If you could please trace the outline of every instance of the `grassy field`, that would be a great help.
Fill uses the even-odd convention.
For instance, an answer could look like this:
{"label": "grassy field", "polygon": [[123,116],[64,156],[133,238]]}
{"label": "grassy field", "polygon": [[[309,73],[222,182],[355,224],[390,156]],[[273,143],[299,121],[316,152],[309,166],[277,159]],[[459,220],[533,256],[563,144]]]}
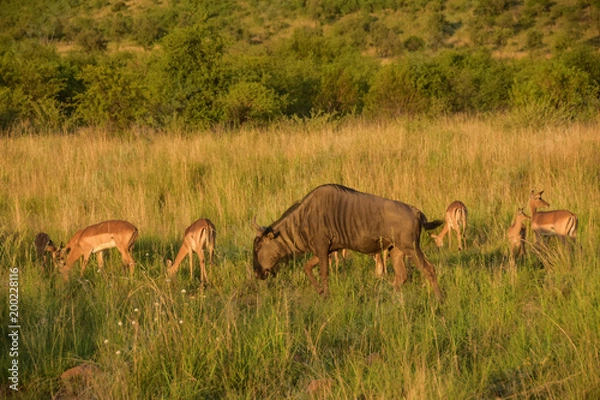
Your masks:
{"label": "grassy field", "polygon": [[[600,127],[597,123],[545,128],[516,128],[507,117],[484,119],[402,120],[378,124],[356,121],[329,126],[316,120],[302,125],[283,125],[268,131],[248,130],[232,133],[155,134],[135,131],[126,141],[92,130],[69,136],[0,138],[0,282],[7,289],[11,267],[19,269],[19,392],[12,391],[6,373],[0,374],[0,395],[10,398],[191,398],[342,398],[379,399],[596,398],[600,396],[600,232]],[[447,204],[459,198],[469,207],[468,249],[459,255],[455,247],[438,251],[433,240],[423,234],[422,247],[435,266],[446,301],[440,305],[417,269],[399,293],[391,288],[391,271],[384,280],[375,276],[373,259],[354,253],[330,277],[331,298],[323,301],[305,278],[301,259],[286,265],[275,279],[256,281],[251,272],[252,216],[266,226],[313,188],[324,183],[337,183],[415,205],[431,219],[442,218]],[[137,263],[133,278],[123,271],[115,250],[101,271],[93,259],[81,279],[76,271],[69,283],[36,265],[33,238],[38,231],[47,231],[55,242],[66,242],[77,229],[107,219],[127,219],[139,228],[140,236],[133,253]],[[531,189],[543,190],[552,207],[569,209],[579,216],[579,242],[572,252],[551,241],[546,251],[530,251],[514,273],[509,269],[505,233],[518,207],[525,207]],[[201,216],[211,219],[217,227],[217,262],[208,272],[211,284],[204,289],[183,267],[173,281],[166,279],[165,259],[175,257],[185,228]],[[4,338],[10,331],[8,290],[0,290],[0,326]],[[59,378],[66,369],[87,364],[90,374],[67,383]],[[4,372],[11,366],[10,341],[0,343],[0,366]]]}

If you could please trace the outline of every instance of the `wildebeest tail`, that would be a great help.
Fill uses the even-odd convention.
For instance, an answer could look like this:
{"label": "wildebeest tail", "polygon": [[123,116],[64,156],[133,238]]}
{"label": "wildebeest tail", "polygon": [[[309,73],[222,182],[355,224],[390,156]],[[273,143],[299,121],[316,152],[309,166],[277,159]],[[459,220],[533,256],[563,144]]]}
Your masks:
{"label": "wildebeest tail", "polygon": [[419,210],[419,217],[422,227],[426,230],[431,230],[436,228],[440,226],[445,222],[442,220],[427,221],[427,217],[421,212]]}

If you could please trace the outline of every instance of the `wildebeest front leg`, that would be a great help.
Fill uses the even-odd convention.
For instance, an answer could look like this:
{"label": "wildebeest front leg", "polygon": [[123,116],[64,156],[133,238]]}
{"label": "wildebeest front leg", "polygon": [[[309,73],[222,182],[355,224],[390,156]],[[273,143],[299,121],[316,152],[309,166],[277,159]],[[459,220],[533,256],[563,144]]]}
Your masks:
{"label": "wildebeest front leg", "polygon": [[313,272],[313,268],[318,264],[320,260],[317,256],[313,256],[312,258],[307,261],[304,267],[305,272],[311,283],[315,288],[320,295],[322,291],[322,290],[315,277]]}
{"label": "wildebeest front leg", "polygon": [[318,292],[325,297],[329,297],[328,275],[329,259],[329,254],[325,254],[327,255],[319,257],[320,274],[322,290]]}

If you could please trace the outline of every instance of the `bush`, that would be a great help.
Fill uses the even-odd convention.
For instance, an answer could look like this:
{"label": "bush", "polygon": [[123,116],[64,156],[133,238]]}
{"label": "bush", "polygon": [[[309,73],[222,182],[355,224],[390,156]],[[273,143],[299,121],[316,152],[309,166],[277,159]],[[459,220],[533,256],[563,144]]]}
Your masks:
{"label": "bush", "polygon": [[533,50],[542,48],[544,46],[543,41],[543,33],[537,30],[531,30],[527,32],[525,48],[529,50]]}
{"label": "bush", "polygon": [[256,122],[261,123],[268,122],[280,114],[284,104],[284,100],[271,89],[258,82],[246,82],[242,81],[232,85],[227,93],[220,101],[225,113],[225,122],[234,126],[238,126],[243,123],[248,122]]}
{"label": "bush", "polygon": [[439,61],[451,83],[453,95],[452,103],[455,111],[462,112],[487,112],[503,110],[508,108],[510,104],[510,92],[513,80],[513,69],[510,63],[501,59],[494,58],[490,51],[482,49],[477,51],[447,51],[440,54]]}
{"label": "bush", "polygon": [[132,34],[135,40],[146,49],[150,49],[158,41],[168,33],[173,15],[155,9],[151,9],[136,16],[133,21]]}
{"label": "bush", "polygon": [[374,115],[393,117],[401,115],[413,115],[431,112],[438,113],[444,113],[452,110],[452,90],[449,79],[436,61],[431,61],[418,57],[413,57],[406,60],[399,61],[385,66],[375,75],[369,92],[366,98],[366,109],[369,114]]}
{"label": "bush", "polygon": [[350,58],[346,60],[342,59],[330,64],[323,66],[320,74],[321,76],[318,94],[316,96],[313,109],[318,112],[341,115],[360,113],[363,107],[364,99],[369,87],[368,81],[374,72],[376,65],[358,58]]}
{"label": "bush", "polygon": [[410,52],[415,52],[424,49],[426,43],[423,39],[417,36],[411,35],[404,42],[404,47]]}
{"label": "bush", "polygon": [[20,123],[26,123],[36,129],[40,127],[55,127],[60,125],[62,108],[58,96],[64,86],[64,82],[59,78],[60,58],[53,49],[39,45],[36,40],[19,43],[9,48],[0,49],[0,129],[6,130]]}
{"label": "bush", "polygon": [[543,62],[526,63],[517,74],[511,93],[512,104],[516,111],[523,115],[533,119],[542,118],[561,121],[590,118],[596,115],[600,104],[598,97],[598,84],[591,79],[588,73],[573,67],[569,67],[559,60],[551,60]]}
{"label": "bush", "polygon": [[76,44],[80,46],[85,52],[101,51],[105,51],[107,49],[108,41],[103,33],[98,29],[94,27],[90,27],[92,28],[85,29],[78,33],[75,39]]}
{"label": "bush", "polygon": [[229,79],[223,59],[224,45],[222,38],[216,33],[197,27],[176,29],[162,40],[162,50],[159,56],[151,62],[150,69],[149,84],[153,93],[152,98],[155,108],[154,118],[161,124],[175,122],[198,127],[208,126],[221,120],[224,111],[219,108],[218,100],[219,94],[227,92]]}
{"label": "bush", "polygon": [[371,35],[377,56],[382,57],[391,57],[400,54],[402,50],[402,43],[398,35],[391,29],[380,22],[377,22],[373,24],[371,31]]}
{"label": "bush", "polygon": [[128,65],[124,63],[114,62],[100,65],[89,65],[83,68],[79,76],[85,86],[85,91],[76,96],[76,106],[75,117],[86,124],[114,129],[124,129],[141,120],[145,112],[146,99],[141,75]]}

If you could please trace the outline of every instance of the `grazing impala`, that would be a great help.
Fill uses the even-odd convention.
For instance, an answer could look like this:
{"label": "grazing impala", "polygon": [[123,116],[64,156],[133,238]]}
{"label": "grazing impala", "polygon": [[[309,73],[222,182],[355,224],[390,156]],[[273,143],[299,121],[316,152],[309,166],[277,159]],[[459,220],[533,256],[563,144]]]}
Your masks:
{"label": "grazing impala", "polygon": [[507,235],[509,241],[510,247],[509,260],[511,265],[515,265],[515,258],[524,256],[525,252],[524,244],[526,236],[526,228],[524,224],[525,220],[532,218],[525,214],[523,208],[518,208],[515,218],[515,222],[508,228]]}
{"label": "grazing impala", "polygon": [[448,207],[446,211],[445,218],[446,223],[440,233],[436,235],[431,233],[430,237],[434,238],[438,247],[443,247],[443,239],[447,233],[449,237],[449,248],[451,245],[452,230],[456,231],[458,239],[458,248],[460,252],[463,248],[463,240],[465,249],[466,247],[466,236],[465,231],[466,231],[468,211],[465,205],[460,201],[453,201]]}
{"label": "grazing impala", "polygon": [[79,231],[72,237],[64,248],[60,250],[62,259],[66,258],[60,272],[65,280],[67,279],[71,269],[78,260],[83,257],[81,268],[81,274],[82,274],[92,253],[97,255],[99,267],[103,267],[103,262],[102,251],[108,249],[116,247],[121,254],[123,262],[128,266],[132,275],[135,262],[131,254],[131,251],[138,236],[138,232],[137,228],[127,221],[117,220],[106,221],[90,226]]}
{"label": "grazing impala", "polygon": [[43,260],[44,265],[46,262],[46,253],[51,253],[52,261],[55,266],[57,261],[57,257],[59,254],[59,248],[56,247],[50,238],[48,234],[44,232],[40,232],[35,236],[34,242],[36,249],[36,253],[38,261]]}
{"label": "grazing impala", "polygon": [[[303,200],[291,206],[277,221],[266,227],[260,226],[253,221],[257,232],[253,246],[253,267],[257,278],[263,279],[276,273],[280,262],[294,255],[299,255],[310,252],[314,255],[303,267],[308,278],[317,291],[325,297],[329,295],[328,276],[329,253],[346,248],[350,250],[372,255],[388,248],[395,273],[394,287],[397,291],[409,278],[404,260],[405,256],[410,258],[428,280],[437,298],[442,301],[443,296],[439,287],[434,267],[425,257],[420,247],[420,237],[422,229],[431,230],[441,225],[443,221],[429,221],[421,211],[407,204],[356,191],[340,185],[329,184],[318,187],[305,196]],[[313,268],[319,264],[320,269],[320,285],[314,275]]]}
{"label": "grazing impala", "polygon": [[167,271],[169,276],[174,275],[178,270],[180,264],[187,255],[189,255],[190,269],[190,279],[193,279],[193,251],[197,253],[200,261],[201,275],[201,282],[208,282],[205,264],[204,249],[208,249],[209,257],[209,265],[212,266],[214,252],[216,240],[216,229],[213,223],[207,219],[199,219],[187,228],[184,235],[183,243],[173,263],[169,259],[167,262],[168,269]]}
{"label": "grazing impala", "polygon": [[538,211],[538,208],[545,208],[551,206],[542,197],[543,191],[538,192],[532,191],[528,203],[531,213],[531,228],[535,235],[534,235],[536,242],[545,236],[558,236],[564,244],[566,236],[575,241],[578,225],[578,220],[575,214],[567,210]]}
{"label": "grazing impala", "polygon": [[336,251],[332,252],[329,256],[329,268],[331,268],[332,262],[333,260],[335,263],[335,270],[337,273],[339,265],[340,261],[340,257],[341,255],[342,263],[347,257],[347,249],[343,249],[340,251]]}
{"label": "grazing impala", "polygon": [[[377,277],[381,277],[385,276],[386,272],[385,263],[387,255],[387,250],[382,252],[378,252],[370,256],[374,258],[376,265],[375,271]],[[337,274],[339,264],[340,252],[341,254],[342,261],[347,258],[347,249],[343,249],[340,251],[335,251],[330,254],[329,264],[329,268],[331,268],[332,260],[336,261],[335,262],[335,270]]]}

